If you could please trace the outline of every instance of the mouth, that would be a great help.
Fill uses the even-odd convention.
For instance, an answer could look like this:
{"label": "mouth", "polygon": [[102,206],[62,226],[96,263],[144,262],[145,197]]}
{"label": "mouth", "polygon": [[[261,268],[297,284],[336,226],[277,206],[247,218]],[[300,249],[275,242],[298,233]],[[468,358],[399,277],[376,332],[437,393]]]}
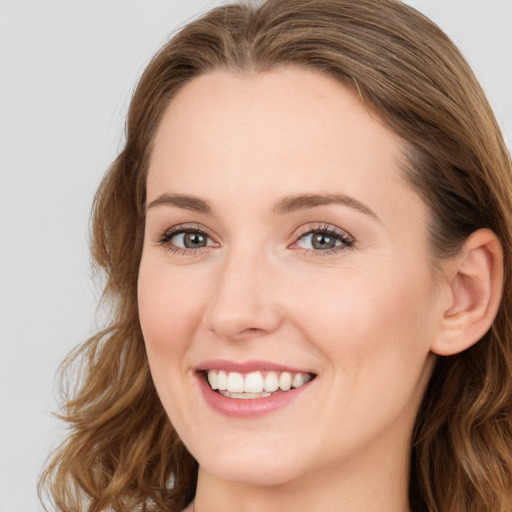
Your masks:
{"label": "mouth", "polygon": [[235,399],[257,399],[266,398],[285,393],[291,390],[299,388],[305,385],[316,377],[314,373],[270,370],[253,371],[245,373],[233,371],[228,371],[220,369],[210,369],[201,371],[210,389],[225,397]]}

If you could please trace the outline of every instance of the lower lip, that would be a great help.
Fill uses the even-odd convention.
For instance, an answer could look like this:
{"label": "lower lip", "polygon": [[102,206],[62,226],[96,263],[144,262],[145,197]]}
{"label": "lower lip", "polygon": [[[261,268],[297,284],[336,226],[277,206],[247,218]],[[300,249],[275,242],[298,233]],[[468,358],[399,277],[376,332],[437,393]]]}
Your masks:
{"label": "lower lip", "polygon": [[298,398],[303,391],[311,385],[312,381],[301,386],[285,392],[275,394],[264,398],[246,399],[239,399],[226,397],[211,389],[205,379],[203,374],[198,374],[199,385],[203,396],[208,405],[215,411],[226,416],[240,418],[245,418],[249,419],[254,418],[268,414],[285,407]]}

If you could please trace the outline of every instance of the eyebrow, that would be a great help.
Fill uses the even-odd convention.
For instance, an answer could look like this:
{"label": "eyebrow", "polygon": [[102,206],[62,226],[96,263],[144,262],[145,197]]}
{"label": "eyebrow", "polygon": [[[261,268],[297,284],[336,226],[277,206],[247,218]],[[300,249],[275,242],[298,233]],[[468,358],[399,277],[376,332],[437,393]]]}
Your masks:
{"label": "eyebrow", "polygon": [[[283,198],[278,201],[273,209],[275,214],[286,214],[311,209],[316,207],[334,204],[340,204],[354,209],[378,219],[378,216],[366,205],[353,197],[343,194],[303,194]],[[152,208],[159,206],[173,206],[199,213],[207,214],[211,214],[212,210],[206,201],[196,197],[187,195],[163,193],[154,200],[147,204],[145,210],[147,211]]]}
{"label": "eyebrow", "polygon": [[168,206],[175,206],[184,209],[199,213],[210,214],[211,210],[210,206],[203,200],[196,197],[185,195],[163,193],[154,200],[147,204],[145,210],[147,211],[152,208],[163,205]]}
{"label": "eyebrow", "polygon": [[285,214],[309,209],[321,206],[336,204],[340,204],[354,209],[378,219],[378,217],[373,210],[363,203],[353,197],[343,194],[303,194],[284,198],[278,201],[274,208],[274,212],[278,214]]}

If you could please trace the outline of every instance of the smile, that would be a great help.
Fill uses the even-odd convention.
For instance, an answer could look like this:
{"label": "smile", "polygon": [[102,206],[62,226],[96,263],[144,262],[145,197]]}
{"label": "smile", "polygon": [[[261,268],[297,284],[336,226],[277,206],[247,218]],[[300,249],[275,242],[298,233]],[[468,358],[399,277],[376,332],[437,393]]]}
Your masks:
{"label": "smile", "polygon": [[314,378],[313,374],[302,372],[276,371],[253,371],[249,373],[245,373],[212,369],[204,372],[211,389],[228,398],[243,399],[251,399],[266,398],[273,395],[289,391],[290,389],[299,388]]}
{"label": "smile", "polygon": [[315,386],[318,375],[303,368],[284,366],[274,362],[264,361],[257,361],[237,362],[220,359],[203,362],[194,369],[195,376],[201,393],[207,405],[216,412],[224,416],[246,420],[253,419],[288,408],[301,396],[310,394],[310,387]]}

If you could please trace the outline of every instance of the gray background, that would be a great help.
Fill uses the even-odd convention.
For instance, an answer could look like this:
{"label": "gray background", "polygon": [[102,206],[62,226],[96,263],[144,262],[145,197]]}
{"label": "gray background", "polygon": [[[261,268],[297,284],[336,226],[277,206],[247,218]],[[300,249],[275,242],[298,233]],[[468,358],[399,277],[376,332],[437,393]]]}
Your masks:
{"label": "gray background", "polygon": [[[99,180],[121,146],[124,117],[134,83],[153,53],[174,29],[188,19],[218,3],[201,0],[61,0],[0,0],[0,512],[33,512],[41,509],[35,491],[37,476],[47,452],[62,436],[62,429],[49,413],[56,408],[54,376],[57,366],[68,351],[91,334],[102,321],[95,319],[95,306],[100,290],[92,283],[87,245],[87,229],[90,203]],[[474,68],[490,98],[510,144],[512,124],[512,0],[408,0],[413,5],[431,17],[455,39]]]}

